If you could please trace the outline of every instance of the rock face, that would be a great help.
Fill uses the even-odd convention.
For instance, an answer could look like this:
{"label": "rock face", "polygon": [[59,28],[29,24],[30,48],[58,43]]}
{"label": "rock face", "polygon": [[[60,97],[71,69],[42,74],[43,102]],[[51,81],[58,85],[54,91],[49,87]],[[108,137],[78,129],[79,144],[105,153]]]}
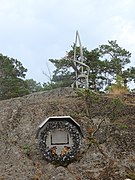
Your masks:
{"label": "rock face", "polygon": [[[135,101],[134,97],[124,99],[125,107],[114,109],[118,105],[113,99],[113,106],[110,106],[111,98],[105,97],[101,97],[101,100],[95,103],[88,100],[88,98],[83,98],[79,96],[70,88],[62,88],[47,92],[35,93],[24,97],[11,99],[10,100],[0,101],[0,155],[1,159],[0,168],[0,179],[12,180],[16,179],[21,180],[43,179],[48,180],[94,180],[122,180],[128,178],[135,179]],[[37,139],[35,138],[38,126],[43,120],[50,116],[64,116],[69,115],[72,117],[81,125],[84,135],[81,151],[77,156],[76,160],[67,166],[65,167],[54,165],[45,161],[39,151]],[[115,120],[111,118],[115,115]],[[102,110],[104,106],[106,110]],[[113,112],[117,109],[117,113]]]}

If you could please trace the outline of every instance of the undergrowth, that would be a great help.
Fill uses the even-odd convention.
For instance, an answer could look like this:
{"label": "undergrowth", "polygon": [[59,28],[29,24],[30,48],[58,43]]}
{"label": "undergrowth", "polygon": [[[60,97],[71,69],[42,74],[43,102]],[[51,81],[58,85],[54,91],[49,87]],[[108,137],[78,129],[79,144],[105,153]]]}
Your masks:
{"label": "undergrowth", "polygon": [[101,116],[110,118],[111,121],[115,121],[116,120],[120,117],[122,117],[125,109],[126,105],[122,99],[122,98],[118,96],[116,97],[111,97],[109,98],[102,95],[98,93],[96,93],[88,89],[78,89],[76,93],[77,93],[78,97],[81,97],[85,102],[86,114],[90,119],[94,117],[95,116]]}

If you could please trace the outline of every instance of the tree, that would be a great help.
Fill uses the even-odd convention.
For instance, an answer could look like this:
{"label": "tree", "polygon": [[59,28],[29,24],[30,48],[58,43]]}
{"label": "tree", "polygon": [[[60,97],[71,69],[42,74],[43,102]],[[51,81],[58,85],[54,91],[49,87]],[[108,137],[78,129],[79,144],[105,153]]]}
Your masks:
{"label": "tree", "polygon": [[75,79],[75,69],[72,59],[73,58],[72,53],[73,51],[72,50],[67,54],[68,55],[60,59],[49,59],[50,62],[54,64],[53,65],[57,68],[53,71],[53,74],[51,83],[53,86],[51,87],[63,87],[70,86],[73,82]]}
{"label": "tree", "polygon": [[[134,80],[135,82],[135,77],[134,75],[135,69],[134,67],[126,68],[126,65],[130,63],[130,61],[131,53],[118,45],[116,41],[108,41],[109,44],[99,46],[99,48],[94,49],[90,51],[89,51],[85,48],[83,48],[84,63],[88,66],[89,66],[89,87],[90,89],[94,89],[95,91],[99,90],[104,89],[112,83],[116,78],[118,76],[122,78],[125,85],[126,87],[127,82]],[[68,51],[66,56],[60,59],[51,59],[49,60],[56,68],[54,72],[53,73],[52,84],[57,86],[54,87],[64,86],[69,86],[74,82],[75,78],[75,72],[80,68],[75,66],[73,62],[74,56],[74,44],[69,52]],[[76,52],[76,57],[78,61],[80,58],[80,52],[79,47],[77,47]],[[84,70],[85,72],[85,68],[84,66]]]}
{"label": "tree", "polygon": [[119,47],[116,40],[114,41],[108,41],[109,43],[109,45],[101,45],[100,48],[100,52],[102,55],[101,57],[108,62],[109,66],[108,67],[107,74],[108,72],[108,78],[111,83],[115,80],[118,78],[116,77],[121,77],[122,79],[123,84],[124,82],[124,87],[127,87],[127,83],[133,81],[135,82],[135,67],[131,67],[129,68],[125,66],[130,63],[131,53],[123,48]]}
{"label": "tree", "polygon": [[90,51],[89,51],[87,55],[85,63],[88,65],[90,70],[89,75],[89,88],[94,90],[96,91],[103,88],[104,84],[105,86],[107,82],[106,71],[107,67],[108,69],[108,65],[107,61],[104,61],[100,60],[100,56],[101,56],[100,52],[98,48],[95,49]]}
{"label": "tree", "polygon": [[107,88],[108,92],[114,94],[124,94],[129,92],[129,90],[124,82],[122,77],[118,75],[117,75],[115,80],[116,82],[111,85],[111,86]]}
{"label": "tree", "polygon": [[[78,71],[79,67],[79,63],[77,68],[73,63],[74,53],[74,45],[73,45],[71,50],[68,52],[66,56],[60,59],[50,59],[49,61],[53,63],[56,68],[57,69],[53,72],[53,76],[52,81],[56,85],[57,83],[57,87],[62,86],[71,86],[71,85],[75,80],[75,71]],[[107,64],[107,63],[100,60],[100,53],[98,48],[95,49],[91,51],[89,51],[85,48],[83,48],[84,63],[90,67],[89,82],[89,88],[94,89],[95,91],[102,88],[106,80],[106,78],[103,73],[105,71],[105,67]],[[78,46],[76,49],[76,58],[79,62],[80,56],[80,50]],[[84,70],[85,72],[85,68],[84,66]]]}
{"label": "tree", "polygon": [[15,59],[7,57],[8,56],[2,56],[4,55],[0,54],[0,100],[16,97],[25,95],[29,93],[27,85],[23,79],[24,77],[25,79],[25,74],[27,71],[27,69],[23,67],[22,63],[19,61]]}
{"label": "tree", "polygon": [[108,41],[109,45],[101,45],[100,48],[100,52],[102,56],[105,56],[110,63],[110,72],[113,73],[114,73],[121,76],[122,74],[122,70],[124,69],[125,65],[129,64],[130,63],[131,53],[128,51],[120,47],[119,46],[117,43],[116,39],[115,41]]}
{"label": "tree", "polygon": [[37,83],[35,80],[31,79],[26,79],[25,81],[28,87],[29,92],[32,93],[42,91],[44,90],[41,84],[42,83]]}
{"label": "tree", "polygon": [[[109,66],[108,67],[108,71],[107,69],[108,74],[116,78],[116,76],[121,76],[122,78],[126,78],[125,76],[125,72],[126,72],[126,76],[128,77],[130,73],[128,72],[125,71],[125,69],[126,65],[130,63],[131,53],[118,45],[116,40],[114,41],[108,41],[109,45],[101,45],[100,48],[101,57],[108,62]],[[125,80],[126,83],[126,79]]]}
{"label": "tree", "polygon": [[124,70],[122,76],[124,80],[125,78],[126,82],[126,83],[132,81],[134,81],[135,83],[135,67],[132,67],[128,68]]}

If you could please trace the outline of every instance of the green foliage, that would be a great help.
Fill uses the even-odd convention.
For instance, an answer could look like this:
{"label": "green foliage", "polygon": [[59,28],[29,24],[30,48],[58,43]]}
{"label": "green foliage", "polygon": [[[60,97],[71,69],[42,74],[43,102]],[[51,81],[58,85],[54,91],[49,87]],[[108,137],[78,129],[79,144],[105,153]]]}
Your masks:
{"label": "green foliage", "polygon": [[95,138],[92,136],[91,137],[91,133],[88,137],[88,150],[92,145],[97,143]]}
{"label": "green foliage", "polygon": [[[112,77],[116,77],[119,76],[123,78],[123,81],[126,86],[127,82],[132,80],[133,78],[131,68],[132,70],[134,69],[133,67],[129,68],[126,69],[126,65],[130,63],[131,53],[123,48],[122,48],[118,45],[116,40],[114,41],[108,41],[109,45],[101,45],[100,48],[100,53],[102,54],[102,58],[106,60],[109,64],[107,72],[109,74],[112,79]],[[113,82],[114,78],[112,80]],[[111,80],[110,81],[111,83]]]}
{"label": "green foliage", "polygon": [[91,103],[95,103],[100,100],[99,94],[94,92],[89,89],[83,89],[79,88],[81,89],[77,89],[76,92],[78,96],[83,98],[83,99],[91,101]]}
{"label": "green foliage", "polygon": [[105,69],[107,69],[108,65],[107,61],[104,61],[100,60],[101,53],[100,52],[98,48],[95,49],[91,51],[87,52],[86,62],[85,63],[90,67],[89,78],[89,88],[94,90],[97,91],[103,88],[104,84],[105,86],[107,82],[107,79],[105,73]]}
{"label": "green foliage", "polygon": [[127,168],[126,173],[126,177],[132,179],[130,180],[135,180],[135,170],[131,167],[132,168]]}
{"label": "green foliage", "polygon": [[113,84],[109,87],[108,88],[109,93],[118,94],[122,94],[130,92],[129,91],[126,85],[127,84],[124,84],[123,78],[121,76],[117,75],[116,78],[116,83]]}
{"label": "green foliage", "polygon": [[94,92],[89,89],[77,89],[76,91],[77,95],[83,99],[85,103],[85,108],[86,116],[90,118],[90,119],[92,118],[93,110],[92,108],[97,104],[100,102],[100,97],[98,93]]}
{"label": "green foliage", "polygon": [[0,77],[2,78],[17,77],[24,78],[25,76],[26,71],[27,73],[27,69],[23,67],[22,63],[19,61],[15,59],[7,57],[8,56],[2,56],[4,55],[0,54]]}
{"label": "green foliage", "polygon": [[23,80],[19,78],[0,78],[0,100],[12,98],[22,96],[30,93],[29,92],[27,85],[24,80]]}
{"label": "green foliage", "polygon": [[50,82],[52,83],[48,82],[46,83],[44,83],[43,86],[43,90],[46,91],[58,88],[59,86],[59,84],[58,83]]}
{"label": "green foliage", "polygon": [[29,79],[25,80],[25,82],[26,83],[28,87],[29,93],[40,92],[38,91],[43,91],[44,89],[41,84],[36,82],[36,81],[32,79]]}
{"label": "green foliage", "polygon": [[[82,112],[86,114],[83,115],[86,116],[90,119],[94,118],[98,116],[99,117],[105,117],[110,119],[112,121],[110,122],[115,122],[125,115],[132,113],[133,113],[131,110],[131,112],[126,108],[127,106],[125,102],[125,98],[122,97],[124,96],[118,96],[120,95],[115,96],[109,95],[102,95],[96,92],[94,92],[88,89],[76,89],[76,92],[79,98],[83,99],[84,103],[83,105],[84,109]],[[123,125],[123,128],[125,128],[127,127]],[[122,125],[121,126],[122,128]]]}
{"label": "green foliage", "polygon": [[114,121],[120,117],[122,115],[120,114],[124,114],[123,113],[125,106],[121,99],[117,98],[112,99],[111,101],[107,106],[107,107],[109,111],[108,115],[111,120]]}
{"label": "green foliage", "polygon": [[[50,83],[51,85],[52,89],[54,86],[54,88],[59,87],[66,87],[71,86],[71,85],[75,79],[75,74],[71,68],[73,65],[73,61],[71,59],[67,59],[66,57],[63,58],[58,60],[56,59],[50,59],[49,61],[54,64],[54,65],[56,68],[56,70],[54,70],[53,75],[51,82],[48,84],[50,89]],[[45,85],[47,85],[46,83]]]}
{"label": "green foliage", "polygon": [[[118,45],[116,40],[114,41],[108,41],[108,45],[102,45],[97,48],[90,51],[89,51],[85,48],[83,48],[84,63],[90,68],[89,75],[89,89],[91,89],[95,91],[103,90],[105,86],[109,86],[114,80],[114,77],[119,76],[123,78],[124,86],[126,86],[127,82],[134,80],[135,83],[135,68],[133,67],[126,69],[125,66],[130,63],[130,61],[131,53]],[[53,77],[51,83],[56,84],[57,87],[61,87],[69,86],[74,82],[75,78],[75,71],[78,71],[80,65],[75,66],[73,62],[74,56],[74,44],[69,52],[68,51],[66,56],[60,59],[51,59],[49,60],[56,68],[53,73]],[[79,47],[77,47],[76,52],[76,59],[79,60],[80,58],[80,51]],[[84,66],[84,70],[85,72],[85,68]]]}
{"label": "green foliage", "polygon": [[102,55],[102,56],[106,55],[108,56],[107,59],[110,63],[110,67],[109,71],[113,74],[120,75],[122,75],[122,71],[125,66],[126,65],[131,62],[130,61],[131,53],[128,51],[122,48],[118,45],[116,40],[114,41],[108,41],[109,45],[101,45],[100,48],[100,52]]}
{"label": "green foliage", "polygon": [[128,79],[128,81],[132,81],[132,79],[135,83],[135,67],[131,67],[123,71],[123,77],[126,79]]}
{"label": "green foliage", "polygon": [[27,71],[19,61],[15,59],[7,57],[8,56],[2,56],[4,55],[0,54],[0,100],[17,97],[25,95],[29,93],[27,85],[23,79],[24,77],[25,79],[25,74]]}
{"label": "green foliage", "polygon": [[32,146],[28,144],[24,144],[22,147],[24,154],[28,156],[29,158],[30,156],[32,147],[30,147]]}
{"label": "green foliage", "polygon": [[5,176],[3,175],[2,174],[1,180],[6,180]]}
{"label": "green foliage", "polygon": [[132,180],[135,180],[135,172],[133,173],[128,173],[127,176],[129,178]]}
{"label": "green foliage", "polygon": [[127,129],[129,127],[125,124],[121,123],[117,125],[119,126],[118,127],[121,129]]}

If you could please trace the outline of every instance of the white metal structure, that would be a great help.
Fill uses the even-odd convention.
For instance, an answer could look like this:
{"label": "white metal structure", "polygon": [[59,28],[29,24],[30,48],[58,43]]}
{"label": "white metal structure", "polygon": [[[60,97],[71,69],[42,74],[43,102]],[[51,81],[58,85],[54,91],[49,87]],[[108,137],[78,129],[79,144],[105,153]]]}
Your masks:
{"label": "white metal structure", "polygon": [[[82,47],[80,37],[78,31],[76,31],[75,43],[74,46],[75,44],[74,51],[74,55],[73,62],[76,68],[76,79],[74,83],[73,82],[72,87],[80,88],[78,87],[87,88],[88,88],[89,71],[89,66],[87,66],[84,62],[83,50]],[[77,59],[77,55],[76,51],[77,47],[77,42],[78,40],[80,51],[80,57],[81,58]]]}

